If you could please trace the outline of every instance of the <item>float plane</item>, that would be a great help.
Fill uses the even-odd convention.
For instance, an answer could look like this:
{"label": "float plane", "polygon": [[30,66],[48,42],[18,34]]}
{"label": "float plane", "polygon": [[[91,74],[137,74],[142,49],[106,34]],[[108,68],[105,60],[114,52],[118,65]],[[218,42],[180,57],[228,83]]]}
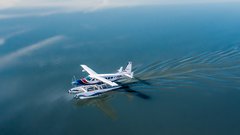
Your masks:
{"label": "float plane", "polygon": [[81,79],[72,81],[72,85],[79,86],[85,85],[102,84],[107,84],[113,87],[118,86],[117,81],[120,81],[127,78],[133,78],[132,66],[132,62],[128,62],[128,64],[124,70],[123,67],[120,67],[116,73],[104,74],[99,74],[92,70],[92,69],[85,65],[79,65],[84,69],[81,71],[86,72],[89,74],[88,76]]}
{"label": "float plane", "polygon": [[72,84],[76,86],[68,91],[68,93],[73,94],[77,94],[73,97],[80,99],[86,99],[90,98],[97,97],[103,93],[116,89],[123,87],[115,82],[128,78],[133,78],[132,65],[132,64],[130,61],[124,70],[123,69],[121,66],[117,73],[105,74],[98,74],[86,65],[81,65],[81,68],[82,66],[84,73],[85,71],[89,74],[87,77],[81,78],[83,79],[73,81]]}

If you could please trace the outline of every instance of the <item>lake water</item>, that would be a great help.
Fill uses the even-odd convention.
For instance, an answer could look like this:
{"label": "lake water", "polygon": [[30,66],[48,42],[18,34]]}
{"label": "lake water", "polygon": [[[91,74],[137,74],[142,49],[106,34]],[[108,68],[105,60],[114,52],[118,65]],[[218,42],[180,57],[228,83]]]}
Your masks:
{"label": "lake water", "polygon": [[[199,5],[146,6],[139,7],[110,9],[87,13],[77,12],[58,14],[37,17],[33,16],[0,20],[0,35],[1,39],[0,54],[0,135],[51,135],[82,134],[86,135],[109,134],[121,135],[125,134],[148,135],[201,135],[205,134],[214,135],[240,135],[240,129],[240,63],[240,4],[203,4]],[[97,72],[102,73],[116,72],[120,66],[124,66],[132,60],[136,79],[128,83],[130,89],[122,89],[108,93],[98,98],[87,100],[75,100],[66,92],[72,87],[70,83],[74,75],[78,78],[83,77],[87,74],[81,72],[80,64],[86,64]]]}

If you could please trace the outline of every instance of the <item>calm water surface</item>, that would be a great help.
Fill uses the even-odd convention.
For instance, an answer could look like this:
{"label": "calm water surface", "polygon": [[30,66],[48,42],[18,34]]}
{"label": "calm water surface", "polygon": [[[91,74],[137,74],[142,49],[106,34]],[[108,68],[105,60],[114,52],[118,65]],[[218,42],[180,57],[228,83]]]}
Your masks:
{"label": "calm water surface", "polygon": [[[1,39],[0,54],[0,135],[10,135],[75,134],[93,135],[102,134],[170,135],[201,135],[205,134],[214,135],[238,135],[240,131],[240,107],[240,11],[240,5],[221,5],[154,6],[150,7],[110,9],[87,13],[69,13],[38,17],[30,17],[0,20],[0,35]],[[129,88],[111,92],[95,99],[85,100],[74,100],[66,91],[72,87],[70,83],[74,74],[78,78],[87,75],[81,72],[80,64],[85,64],[100,73],[116,72],[120,66],[125,66],[130,59],[133,63],[136,80],[128,81]]]}

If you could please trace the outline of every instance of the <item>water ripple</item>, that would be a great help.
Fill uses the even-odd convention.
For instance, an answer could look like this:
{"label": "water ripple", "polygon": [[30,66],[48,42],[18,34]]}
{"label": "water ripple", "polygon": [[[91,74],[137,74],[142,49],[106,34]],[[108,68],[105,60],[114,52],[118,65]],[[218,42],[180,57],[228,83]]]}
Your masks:
{"label": "water ripple", "polygon": [[153,87],[166,88],[189,87],[196,87],[196,84],[209,84],[220,87],[225,87],[238,88],[240,77],[240,46],[235,46],[228,49],[211,52],[205,52],[197,55],[191,56],[186,56],[181,58],[164,60],[165,61],[157,61],[145,66],[138,66],[134,68],[135,79],[128,81],[127,80],[123,83],[135,83],[134,87],[135,86],[143,86],[139,84],[151,85]]}

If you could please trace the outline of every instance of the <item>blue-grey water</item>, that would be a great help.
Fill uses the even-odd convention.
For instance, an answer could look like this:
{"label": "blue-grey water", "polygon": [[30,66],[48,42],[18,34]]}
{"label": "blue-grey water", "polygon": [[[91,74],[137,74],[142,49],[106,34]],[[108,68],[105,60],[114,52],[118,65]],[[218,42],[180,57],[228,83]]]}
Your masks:
{"label": "blue-grey water", "polygon": [[[64,135],[69,134],[78,135],[117,134],[157,135],[240,135],[240,129],[240,44],[240,4],[202,4],[196,5],[143,6],[139,7],[108,9],[92,12],[75,12],[56,14],[45,16],[30,16],[19,18],[0,19],[0,135]],[[66,92],[72,87],[70,83],[74,75],[79,78],[87,75],[81,72],[80,64],[85,64],[100,73],[116,72],[120,66],[125,66],[128,61],[133,61],[135,79],[127,82],[129,88],[122,89],[108,93],[98,98],[87,100],[75,100]]]}

